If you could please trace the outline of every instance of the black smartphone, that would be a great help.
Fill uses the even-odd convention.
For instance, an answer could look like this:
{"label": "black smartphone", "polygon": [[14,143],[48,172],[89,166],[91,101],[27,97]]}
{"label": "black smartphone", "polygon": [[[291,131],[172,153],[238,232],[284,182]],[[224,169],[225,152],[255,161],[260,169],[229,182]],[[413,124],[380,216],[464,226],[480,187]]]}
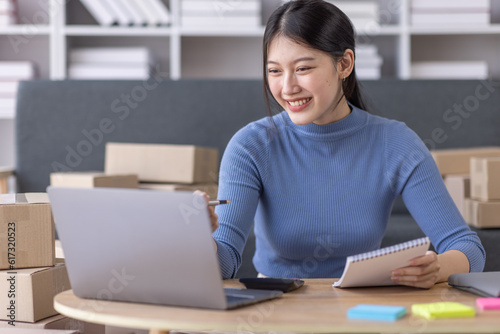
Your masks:
{"label": "black smartphone", "polygon": [[304,285],[304,281],[299,279],[293,279],[271,278],[240,278],[239,281],[244,284],[246,288],[251,289],[277,290],[284,292],[289,292],[297,289]]}

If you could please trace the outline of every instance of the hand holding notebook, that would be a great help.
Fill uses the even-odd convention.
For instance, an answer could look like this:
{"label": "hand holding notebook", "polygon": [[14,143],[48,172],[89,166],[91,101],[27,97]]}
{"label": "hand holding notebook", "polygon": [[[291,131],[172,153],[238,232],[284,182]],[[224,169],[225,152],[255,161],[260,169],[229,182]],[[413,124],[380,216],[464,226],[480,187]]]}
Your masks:
{"label": "hand holding notebook", "polygon": [[333,284],[334,287],[353,287],[398,285],[391,280],[391,273],[395,269],[409,266],[409,261],[414,258],[425,255],[430,245],[430,239],[425,237],[392,246],[369,252],[347,257],[346,265],[341,279]]}

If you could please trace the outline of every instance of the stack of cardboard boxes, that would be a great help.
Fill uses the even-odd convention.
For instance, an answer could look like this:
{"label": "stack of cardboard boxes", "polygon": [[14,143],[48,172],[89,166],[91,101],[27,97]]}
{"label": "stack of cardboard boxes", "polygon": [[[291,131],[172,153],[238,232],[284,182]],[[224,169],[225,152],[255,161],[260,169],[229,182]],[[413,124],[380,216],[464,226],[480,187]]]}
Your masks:
{"label": "stack of cardboard boxes", "polygon": [[140,182],[139,187],[145,189],[176,191],[188,191],[201,190],[205,192],[212,198],[216,199],[218,189],[217,182],[219,159],[219,153],[217,149],[190,145],[146,144],[120,143],[106,143],[105,174],[137,174]]}
{"label": "stack of cardboard boxes", "polygon": [[431,152],[441,173],[444,178],[445,184],[450,194],[467,223],[472,226],[479,228],[496,228],[500,227],[500,147],[479,147],[479,148],[436,150]]}
{"label": "stack of cardboard boxes", "polygon": [[42,334],[45,329],[64,329],[79,333],[104,333],[104,326],[85,323],[68,318],[57,314],[53,306],[53,299],[56,294],[71,288],[63,259],[55,259],[54,223],[47,193],[29,193],[27,194],[6,194],[0,195],[0,307],[0,332],[5,328],[12,329],[16,328],[39,329]]}

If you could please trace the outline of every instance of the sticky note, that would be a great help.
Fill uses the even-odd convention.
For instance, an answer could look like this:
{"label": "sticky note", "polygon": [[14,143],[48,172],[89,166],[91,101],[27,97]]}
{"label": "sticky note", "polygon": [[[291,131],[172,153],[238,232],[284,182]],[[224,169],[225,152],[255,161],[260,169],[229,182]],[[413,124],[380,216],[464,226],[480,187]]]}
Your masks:
{"label": "sticky note", "polygon": [[356,306],[349,309],[347,313],[347,317],[351,319],[381,320],[384,321],[394,321],[402,317],[406,314],[406,308],[402,306],[381,305],[367,304],[360,304]]}
{"label": "sticky note", "polygon": [[445,318],[468,317],[475,317],[475,309],[466,305],[456,302],[435,302],[437,303],[417,304],[412,305],[412,313],[416,315],[421,316],[427,319]]}
{"label": "sticky note", "polygon": [[500,309],[500,298],[477,298],[476,301],[477,306],[482,310],[496,310]]}

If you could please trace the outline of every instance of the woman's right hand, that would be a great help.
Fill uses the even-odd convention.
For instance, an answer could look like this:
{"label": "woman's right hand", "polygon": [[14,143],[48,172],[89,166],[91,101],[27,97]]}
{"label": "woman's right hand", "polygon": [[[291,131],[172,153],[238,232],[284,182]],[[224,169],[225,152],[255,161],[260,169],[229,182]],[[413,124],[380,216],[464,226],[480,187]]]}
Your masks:
{"label": "woman's right hand", "polygon": [[219,226],[218,217],[218,216],[215,212],[215,208],[214,206],[210,206],[208,205],[210,198],[205,192],[196,189],[195,193],[201,195],[205,198],[209,215],[212,233],[216,231]]}

